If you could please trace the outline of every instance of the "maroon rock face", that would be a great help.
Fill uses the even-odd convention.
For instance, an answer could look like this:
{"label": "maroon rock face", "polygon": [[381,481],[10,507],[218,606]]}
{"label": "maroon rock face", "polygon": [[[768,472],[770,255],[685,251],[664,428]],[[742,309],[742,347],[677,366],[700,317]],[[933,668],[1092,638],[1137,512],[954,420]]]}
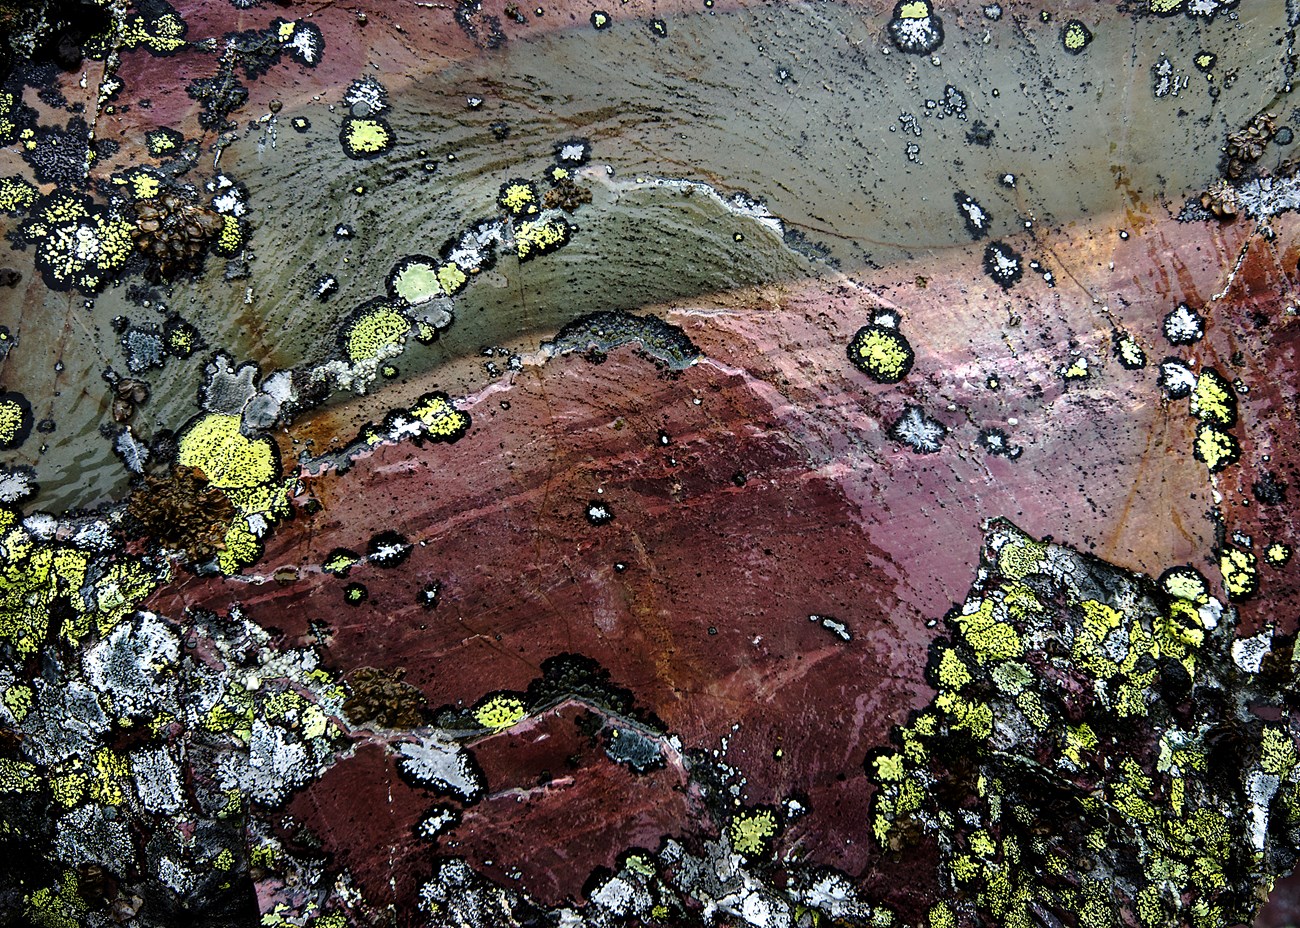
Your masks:
{"label": "maroon rock face", "polygon": [[[627,348],[596,368],[578,357],[559,358],[511,390],[508,411],[497,393],[471,409],[478,425],[455,447],[384,446],[345,474],[311,481],[325,511],[293,521],[274,539],[265,564],[296,563],[302,580],[285,587],[210,580],[161,595],[157,607],[226,609],[233,599],[291,641],[306,640],[309,622],[325,620],[325,659],[337,667],[398,662],[433,703],[471,703],[490,690],[525,690],[545,658],[567,652],[593,657],[691,749],[715,750],[726,736],[730,761],[745,771],[751,801],[771,803],[799,794],[813,811],[793,830],[816,861],[861,871],[872,852],[856,835],[866,814],[861,759],[920,700],[925,688],[915,683],[925,652],[924,616],[908,611],[893,591],[898,580],[833,481],[809,472],[806,455],[782,434],[745,379],[705,364],[668,378]],[[629,846],[654,847],[664,835],[688,835],[698,827],[679,772],[636,776],[594,752],[549,744],[573,740],[572,721],[560,715],[494,736],[475,750],[488,778],[490,798],[472,811],[451,838],[477,862],[523,872],[525,888],[547,902],[579,896],[587,876]],[[347,575],[370,592],[364,605],[343,605],[342,581],[314,569],[334,547],[364,548],[366,537],[391,525],[414,543],[410,559],[395,572],[361,564]],[[416,602],[420,588],[434,579],[442,584],[439,605],[428,611]],[[614,511],[612,522],[593,527],[584,509],[595,498]],[[310,814],[304,821],[354,844],[359,836]],[[809,616],[832,616],[848,628],[849,641]],[[602,807],[614,822],[598,830],[593,818]],[[551,846],[567,863],[526,850]],[[543,411],[558,429],[533,430]],[[548,746],[540,758],[528,749],[534,738]],[[864,678],[891,682],[864,691]],[[544,770],[554,778],[549,787],[536,785]],[[556,391],[581,386],[562,401]]]}

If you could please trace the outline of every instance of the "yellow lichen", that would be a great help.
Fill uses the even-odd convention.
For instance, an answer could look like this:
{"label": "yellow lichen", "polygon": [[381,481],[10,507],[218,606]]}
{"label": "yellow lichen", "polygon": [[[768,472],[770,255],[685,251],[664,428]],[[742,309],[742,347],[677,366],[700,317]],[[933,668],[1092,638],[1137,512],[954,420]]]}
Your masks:
{"label": "yellow lichen", "polygon": [[390,294],[410,305],[417,305],[430,301],[444,292],[439,280],[439,269],[435,264],[421,260],[408,260],[400,264],[390,277]]}
{"label": "yellow lichen", "polygon": [[1193,449],[1195,458],[1205,463],[1211,473],[1217,473],[1237,462],[1241,454],[1240,446],[1235,436],[1211,423],[1201,422],[1197,426]]}
{"label": "yellow lichen", "polygon": [[943,652],[937,673],[938,679],[943,688],[954,691],[958,690],[972,679],[968,669],[954,650],[948,647]]}
{"label": "yellow lichen", "polygon": [[911,369],[914,353],[906,338],[894,328],[876,323],[859,329],[848,346],[849,360],[860,370],[879,383],[890,384],[900,382]]}
{"label": "yellow lichen", "polygon": [[470,425],[470,417],[452,406],[450,399],[444,394],[434,393],[423,396],[410,410],[411,415],[420,420],[424,425],[429,436],[435,439],[453,441],[461,436]]}
{"label": "yellow lichen", "polygon": [[391,148],[394,142],[394,137],[390,126],[381,118],[361,118],[348,116],[345,120],[340,136],[345,152],[348,156],[355,159],[376,157]]}
{"label": "yellow lichen", "polygon": [[1273,567],[1279,569],[1285,566],[1289,561],[1292,555],[1292,549],[1288,544],[1279,541],[1275,541],[1269,545],[1265,551],[1265,560]]}
{"label": "yellow lichen", "polygon": [[20,446],[30,428],[32,415],[30,408],[17,394],[5,394],[0,397],[0,449],[10,449]]}
{"label": "yellow lichen", "polygon": [[526,711],[523,702],[515,696],[497,695],[487,699],[474,709],[474,718],[480,725],[495,731],[499,731],[512,727],[524,718]]}
{"label": "yellow lichen", "polygon": [[411,327],[410,320],[392,304],[379,303],[360,312],[351,319],[344,332],[343,343],[348,359],[354,362],[388,356],[401,348]]}
{"label": "yellow lichen", "polygon": [[998,551],[998,570],[1009,580],[1022,580],[1040,570],[1046,551],[1046,544],[1025,539],[1012,539],[1006,541]]}
{"label": "yellow lichen", "polygon": [[958,614],[952,617],[976,655],[977,661],[981,664],[1020,656],[1023,652],[1023,644],[1014,627],[1008,623],[995,618],[993,601],[985,598],[976,611],[969,614]]}
{"label": "yellow lichen", "polygon": [[561,219],[522,222],[515,232],[516,255],[522,262],[564,245],[568,241],[570,230],[568,223]]}
{"label": "yellow lichen", "polygon": [[437,275],[439,284],[447,294],[453,295],[460,291],[467,282],[468,278],[464,271],[454,263],[446,263],[438,270]]}
{"label": "yellow lichen", "polygon": [[514,218],[534,215],[539,211],[537,191],[533,184],[525,180],[513,180],[502,186],[498,198],[498,203]]}
{"label": "yellow lichen", "polygon": [[225,214],[222,218],[222,227],[217,236],[213,246],[215,251],[222,256],[232,256],[239,252],[246,244],[247,236],[244,225],[237,217]]}
{"label": "yellow lichen", "polygon": [[22,178],[17,176],[0,178],[0,212],[15,213],[28,208],[35,202],[38,192],[34,186]]}
{"label": "yellow lichen", "polygon": [[181,467],[198,467],[212,485],[224,490],[256,487],[278,478],[279,469],[274,446],[267,438],[250,439],[241,433],[239,416],[209,412],[184,430],[179,441],[177,462]]}
{"label": "yellow lichen", "polygon": [[1258,575],[1255,555],[1250,552],[1229,547],[1220,554],[1219,565],[1223,577],[1224,587],[1230,599],[1242,599],[1254,593],[1258,586]]}
{"label": "yellow lichen", "polygon": [[739,853],[748,856],[754,856],[762,854],[767,850],[778,829],[776,815],[769,809],[744,810],[734,816],[728,826],[728,834],[733,849]]}
{"label": "yellow lichen", "polygon": [[24,761],[7,758],[0,758],[0,792],[9,792],[14,793],[34,791],[40,787],[41,779],[35,765]]}
{"label": "yellow lichen", "polygon": [[121,782],[130,777],[130,771],[126,759],[106,748],[100,748],[95,754],[92,763],[92,777],[90,785],[90,797],[96,801],[111,805],[119,805],[124,801],[125,797]]}
{"label": "yellow lichen", "polygon": [[1237,402],[1231,385],[1214,369],[1206,369],[1199,374],[1191,395],[1189,407],[1192,414],[1204,422],[1210,423],[1226,428],[1231,428],[1237,422]]}
{"label": "yellow lichen", "polygon": [[88,904],[78,892],[78,878],[74,871],[68,870],[63,872],[56,889],[51,887],[43,887],[33,892],[25,898],[25,915],[42,928],[81,928],[88,910]]}

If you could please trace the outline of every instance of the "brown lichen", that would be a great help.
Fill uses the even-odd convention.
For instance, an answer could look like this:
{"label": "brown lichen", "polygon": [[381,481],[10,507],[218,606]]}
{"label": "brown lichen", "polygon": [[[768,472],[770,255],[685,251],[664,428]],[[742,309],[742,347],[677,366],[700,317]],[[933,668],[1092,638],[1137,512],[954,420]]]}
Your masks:
{"label": "brown lichen", "polygon": [[1243,177],[1262,157],[1267,145],[1276,133],[1276,115],[1272,113],[1260,113],[1244,127],[1233,132],[1227,137],[1224,153],[1224,175],[1231,180]]}
{"label": "brown lichen", "polygon": [[168,191],[159,197],[136,204],[136,228],[131,232],[137,248],[148,260],[147,276],[153,279],[172,279],[179,273],[195,266],[209,245],[223,230],[224,220],[219,212]]}
{"label": "brown lichen", "polygon": [[384,728],[396,729],[416,728],[426,722],[428,714],[428,706],[426,698],[421,690],[402,681],[404,669],[389,670],[368,666],[352,671],[347,680],[348,695],[343,706],[345,715],[355,726],[372,720]]}
{"label": "brown lichen", "polygon": [[1213,215],[1222,220],[1230,220],[1235,219],[1239,208],[1238,198],[1236,189],[1225,180],[1219,180],[1202,193],[1200,200],[1202,207],[1210,211]]}
{"label": "brown lichen", "polygon": [[148,386],[142,381],[129,378],[116,380],[112,385],[114,398],[112,402],[111,411],[112,417],[116,423],[125,423],[134,415],[137,406],[145,402],[149,395]]}
{"label": "brown lichen", "polygon": [[139,527],[143,535],[170,547],[183,550],[190,561],[201,563],[211,559],[224,547],[224,538],[237,511],[222,490],[211,485],[200,469],[176,466],[166,477],[146,475],[132,493],[127,505],[127,514]]}
{"label": "brown lichen", "polygon": [[570,177],[562,177],[554,182],[552,189],[546,192],[543,199],[543,206],[548,209],[558,208],[570,213],[574,212],[579,206],[592,202],[592,195],[589,189],[578,186]]}

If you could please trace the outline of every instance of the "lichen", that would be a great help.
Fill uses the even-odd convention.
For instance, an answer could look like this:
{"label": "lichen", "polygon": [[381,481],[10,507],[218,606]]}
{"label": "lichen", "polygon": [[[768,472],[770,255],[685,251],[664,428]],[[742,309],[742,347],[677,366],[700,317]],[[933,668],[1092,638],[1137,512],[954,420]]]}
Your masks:
{"label": "lichen", "polygon": [[[1191,567],[1174,567],[1154,582],[1057,545],[1037,543],[1004,520],[987,526],[978,580],[964,603],[944,619],[951,637],[936,641],[927,673],[938,691],[931,705],[894,733],[896,747],[872,753],[866,769],[877,786],[871,829],[881,845],[898,850],[919,840],[938,848],[943,875],[959,892],[930,913],[930,922],[1027,925],[1047,919],[1090,926],[1118,925],[1126,912],[1136,912],[1144,927],[1186,923],[1206,928],[1251,920],[1265,889],[1296,855],[1288,824],[1300,812],[1294,732],[1249,715],[1247,703],[1281,699],[1257,677],[1270,645],[1233,637],[1232,613],[1212,598],[1204,578]],[[1247,551],[1228,548],[1221,556],[1226,588],[1234,596],[1249,588],[1255,558]]]}
{"label": "lichen", "polygon": [[128,499],[127,513],[138,525],[145,536],[166,546],[182,550],[191,562],[200,563],[210,560],[222,549],[236,511],[224,492],[207,480],[200,468],[174,467],[165,478],[147,474]]}
{"label": "lichen", "polygon": [[848,348],[849,360],[860,370],[878,383],[891,384],[900,382],[911,369],[914,359],[914,353],[909,342],[896,327],[872,323],[859,329],[850,342]]}
{"label": "lichen", "polygon": [[344,712],[355,726],[372,720],[383,727],[393,729],[408,729],[417,727],[425,721],[428,708],[426,699],[419,689],[402,681],[405,669],[390,671],[373,667],[363,667],[351,672],[346,679],[348,696],[343,705]]}

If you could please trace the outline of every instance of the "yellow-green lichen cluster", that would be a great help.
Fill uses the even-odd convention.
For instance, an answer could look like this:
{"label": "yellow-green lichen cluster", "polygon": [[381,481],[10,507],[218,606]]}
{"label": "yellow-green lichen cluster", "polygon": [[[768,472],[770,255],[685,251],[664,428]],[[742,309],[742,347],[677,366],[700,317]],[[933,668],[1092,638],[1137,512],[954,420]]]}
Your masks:
{"label": "yellow-green lichen cluster", "polygon": [[[58,622],[54,630],[64,641],[76,646],[92,630],[104,635],[170,576],[166,567],[130,557],[96,557],[67,543],[37,540],[21,525],[14,510],[0,508],[0,639],[6,640],[21,658],[35,654],[46,638],[52,620]],[[6,691],[5,702],[25,699],[21,690]]]}
{"label": "yellow-green lichen cluster", "polygon": [[427,440],[437,443],[454,443],[468,431],[472,421],[469,414],[455,408],[447,394],[439,392],[421,395],[410,407],[395,409],[388,413],[381,424],[367,423],[360,431],[353,450],[367,450],[383,443],[410,439],[418,445]]}
{"label": "yellow-green lichen cluster", "polygon": [[1278,541],[1274,541],[1265,549],[1265,559],[1270,566],[1276,569],[1282,569],[1290,560],[1293,552],[1291,546],[1284,542]]}
{"label": "yellow-green lichen cluster", "polygon": [[899,332],[897,327],[873,323],[859,329],[850,342],[848,348],[848,359],[860,370],[878,383],[891,384],[901,381],[911,369],[914,359],[914,352],[907,339]]}
{"label": "yellow-green lichen cluster", "polygon": [[162,127],[146,133],[145,140],[146,146],[150,154],[157,157],[173,154],[179,150],[184,140],[182,135],[174,130],[166,127]]}
{"label": "yellow-green lichen cluster", "polygon": [[24,914],[34,923],[42,928],[82,928],[89,906],[78,890],[78,879],[75,871],[66,870],[54,885],[39,888],[26,897]]}
{"label": "yellow-green lichen cluster", "polygon": [[8,213],[14,215],[26,210],[37,200],[38,192],[34,186],[26,180],[18,176],[0,177],[0,212]]}
{"label": "yellow-green lichen cluster", "polygon": [[244,436],[239,416],[208,412],[190,422],[179,437],[176,463],[180,466],[199,469],[211,485],[221,490],[237,510],[216,560],[222,572],[229,574],[256,561],[262,550],[262,537],[268,526],[289,514],[289,488],[281,479],[278,450],[268,438]]}
{"label": "yellow-green lichen cluster", "polygon": [[98,290],[122,269],[135,250],[132,234],[135,225],[116,212],[92,203],[88,197],[56,190],[30,206],[27,218],[19,229],[23,239],[34,245],[37,264],[49,288],[58,290],[79,289],[88,293]]}
{"label": "yellow-green lichen cluster", "polygon": [[1081,356],[1074,356],[1067,364],[1063,365],[1060,372],[1063,379],[1068,382],[1073,381],[1079,382],[1088,380],[1091,374],[1087,357]]}
{"label": "yellow-green lichen cluster", "polygon": [[727,833],[733,850],[747,857],[756,857],[769,853],[773,841],[779,830],[779,822],[775,812],[767,808],[756,808],[742,811],[733,816],[727,828]]}
{"label": "yellow-green lichen cluster", "polygon": [[[1211,597],[1204,578],[1189,566],[1168,570],[1158,584],[1061,547],[1035,541],[1004,521],[990,524],[978,581],[965,602],[945,619],[952,637],[935,642],[927,673],[937,692],[932,703],[896,732],[895,746],[872,754],[866,769],[878,788],[870,820],[873,835],[884,847],[900,850],[927,834],[938,840],[944,871],[958,895],[931,911],[930,923],[956,924],[962,910],[975,921],[1026,928],[1042,923],[1035,910],[1087,928],[1111,928],[1133,912],[1145,928],[1181,923],[1208,928],[1249,920],[1279,866],[1268,850],[1272,841],[1291,842],[1269,823],[1300,821],[1300,797],[1293,732],[1285,725],[1236,720],[1237,709],[1222,700],[1237,687],[1242,707],[1255,687],[1249,648],[1231,640],[1231,613]],[[1230,589],[1241,589],[1254,557],[1230,548],[1223,567]]]}
{"label": "yellow-green lichen cluster", "polygon": [[175,9],[165,2],[154,2],[142,8],[140,12],[132,12],[121,18],[116,18],[106,32],[92,38],[86,45],[86,53],[93,58],[105,58],[114,52],[144,48],[156,55],[170,55],[186,47],[187,25]]}
{"label": "yellow-green lichen cluster", "polygon": [[383,300],[374,300],[355,310],[344,322],[340,337],[340,344],[348,360],[353,362],[381,359],[392,356],[400,352],[411,329],[411,322],[397,303]]}
{"label": "yellow-green lichen cluster", "polygon": [[388,151],[394,145],[395,139],[391,126],[383,119],[376,117],[358,117],[348,116],[344,120],[340,133],[340,140],[345,154],[351,159],[360,160],[376,158]]}
{"label": "yellow-green lichen cluster", "polygon": [[23,130],[28,124],[31,111],[23,105],[19,96],[10,90],[0,89],[0,146],[8,146],[18,139]]}
{"label": "yellow-green lichen cluster", "polygon": [[232,215],[223,215],[221,228],[212,244],[213,249],[217,254],[228,257],[236,254],[244,248],[248,239],[248,231],[247,224],[241,219]]}
{"label": "yellow-green lichen cluster", "polygon": [[1085,24],[1078,20],[1069,20],[1061,31],[1061,42],[1064,49],[1071,54],[1079,54],[1084,51],[1091,42],[1093,37],[1091,32]]}
{"label": "yellow-green lichen cluster", "polygon": [[516,256],[523,262],[560,248],[568,242],[571,232],[570,224],[560,216],[536,220],[521,222],[514,230]]}
{"label": "yellow-green lichen cluster", "polygon": [[1127,370],[1136,370],[1145,367],[1147,362],[1146,353],[1138,343],[1130,334],[1123,332],[1116,332],[1113,341],[1114,353],[1121,366]]}
{"label": "yellow-green lichen cluster", "polygon": [[389,297],[397,303],[409,306],[418,306],[443,296],[453,296],[465,286],[469,278],[465,271],[452,261],[441,261],[422,255],[411,255],[400,260],[389,273],[386,284]]}
{"label": "yellow-green lichen cluster", "polygon": [[31,406],[26,397],[18,392],[0,392],[0,450],[8,450],[20,447],[30,433],[33,416]]}
{"label": "yellow-green lichen cluster", "polygon": [[1211,473],[1217,473],[1238,462],[1241,456],[1241,448],[1237,437],[1230,431],[1238,422],[1237,403],[1233,385],[1217,371],[1207,367],[1197,376],[1189,402],[1189,411],[1197,420],[1193,449],[1195,458],[1205,464]]}
{"label": "yellow-green lichen cluster", "polygon": [[1245,599],[1257,591],[1259,582],[1256,556],[1251,551],[1228,547],[1220,553],[1219,564],[1225,590],[1231,600]]}
{"label": "yellow-green lichen cluster", "polygon": [[410,414],[423,424],[426,436],[436,441],[454,441],[463,435],[470,425],[469,415],[454,408],[448,396],[442,392],[423,395],[410,409]]}
{"label": "yellow-green lichen cluster", "polygon": [[502,693],[486,697],[473,711],[474,720],[480,725],[494,731],[500,731],[512,727],[522,720],[526,713],[524,702],[516,696]]}
{"label": "yellow-green lichen cluster", "polygon": [[518,218],[536,215],[540,208],[540,200],[536,187],[532,182],[522,179],[514,179],[503,185],[498,193],[498,203],[511,217]]}

